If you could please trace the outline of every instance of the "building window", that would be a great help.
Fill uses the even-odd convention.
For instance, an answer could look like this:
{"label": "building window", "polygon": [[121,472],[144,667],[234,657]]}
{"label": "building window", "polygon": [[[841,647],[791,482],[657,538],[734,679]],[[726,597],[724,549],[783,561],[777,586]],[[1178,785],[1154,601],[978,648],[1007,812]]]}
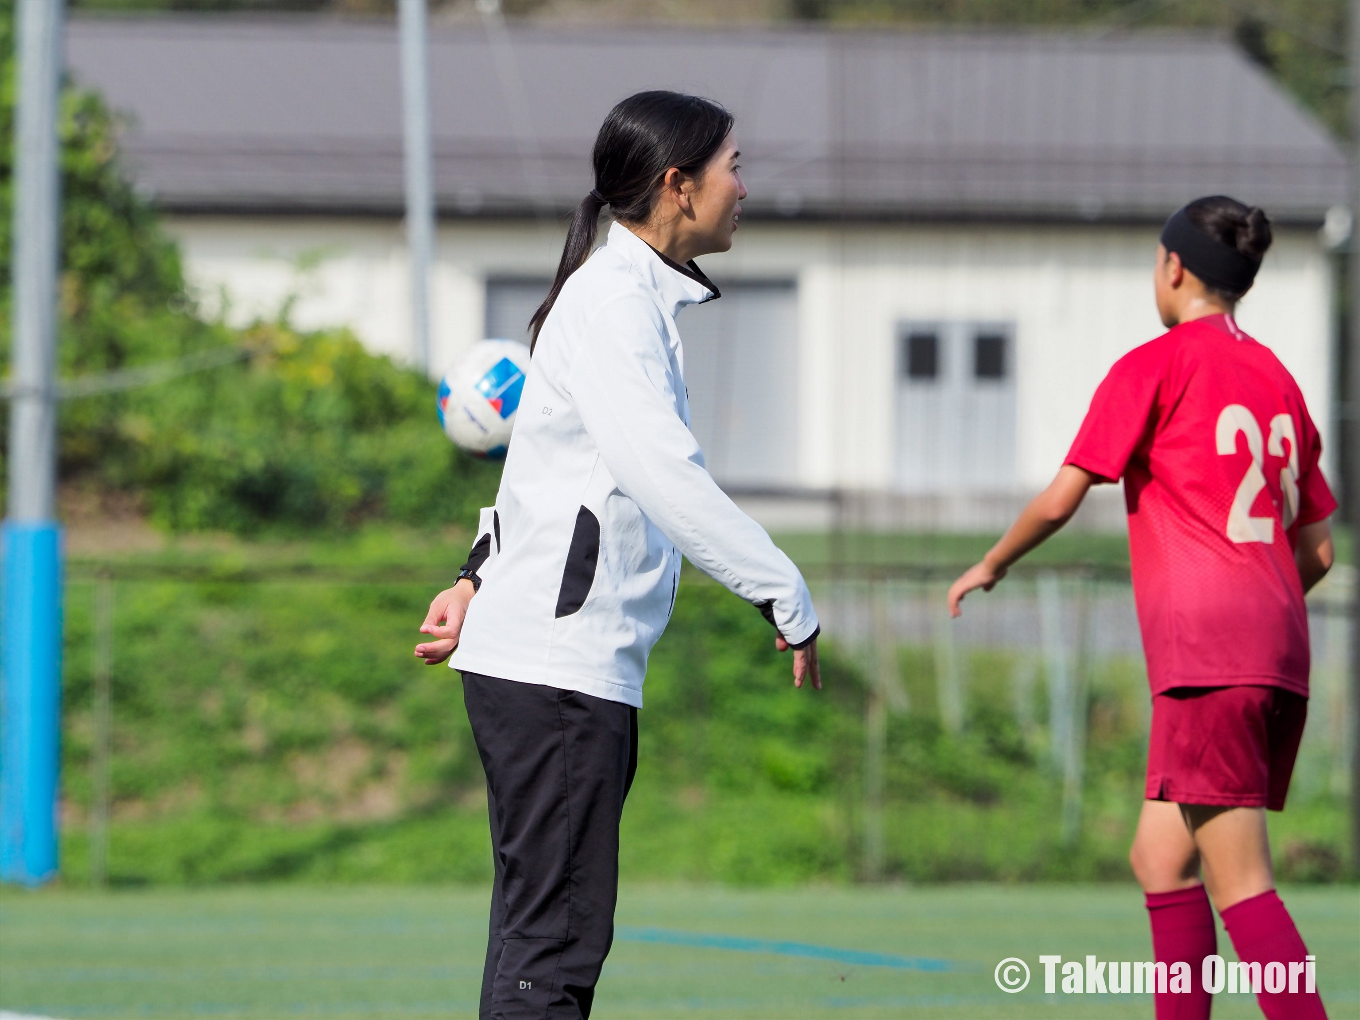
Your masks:
{"label": "building window", "polygon": [[905,337],[903,362],[907,379],[921,381],[934,381],[939,375],[940,370],[939,347],[939,338],[934,332],[912,332]]}
{"label": "building window", "polygon": [[1006,378],[1006,339],[1004,335],[993,333],[980,333],[975,336],[974,345],[974,377],[980,380],[1002,380]]}
{"label": "building window", "polygon": [[899,360],[896,385],[896,451],[895,482],[900,491],[915,494],[1013,493],[1016,488],[1016,334],[1014,324],[994,321],[923,319],[898,323],[896,332]]}

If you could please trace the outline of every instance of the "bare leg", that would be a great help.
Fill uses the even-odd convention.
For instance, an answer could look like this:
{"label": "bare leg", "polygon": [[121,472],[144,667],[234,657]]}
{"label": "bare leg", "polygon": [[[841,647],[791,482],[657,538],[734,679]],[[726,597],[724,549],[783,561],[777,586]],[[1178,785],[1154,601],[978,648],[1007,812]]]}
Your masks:
{"label": "bare leg", "polygon": [[[1308,951],[1293,921],[1274,889],[1265,813],[1263,808],[1184,806],[1187,822],[1192,826],[1203,863],[1206,884],[1241,960],[1265,966],[1303,965]],[[1268,992],[1263,984],[1256,997],[1267,1020],[1327,1020],[1320,997],[1303,986],[1294,991]]]}
{"label": "bare leg", "polygon": [[[1199,875],[1200,855],[1191,831],[1177,804],[1145,800],[1130,857],[1133,870],[1145,892],[1155,960],[1168,966],[1187,965],[1193,977],[1198,977],[1205,957],[1216,952],[1216,933],[1212,909]],[[1213,998],[1192,979],[1190,994],[1175,994],[1166,989],[1155,994],[1156,1020],[1209,1020]]]}
{"label": "bare leg", "polygon": [[1239,902],[1273,889],[1274,883],[1267,829],[1265,809],[1256,807],[1230,807],[1199,805],[1182,805],[1181,810],[1190,829],[1203,864],[1204,880],[1216,908],[1221,912]]}
{"label": "bare leg", "polygon": [[1183,816],[1181,807],[1172,802],[1144,801],[1136,833],[1130,853],[1130,862],[1136,878],[1146,893],[1168,892],[1192,887],[1200,883],[1200,852],[1190,825]]}

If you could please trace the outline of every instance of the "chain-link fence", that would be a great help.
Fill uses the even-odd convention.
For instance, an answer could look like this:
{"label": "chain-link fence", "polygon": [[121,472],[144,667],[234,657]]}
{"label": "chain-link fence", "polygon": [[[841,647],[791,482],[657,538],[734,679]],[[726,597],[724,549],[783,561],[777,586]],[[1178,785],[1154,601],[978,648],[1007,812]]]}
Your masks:
{"label": "chain-link fence", "polygon": [[[955,573],[944,569],[879,567],[825,572],[814,588],[827,637],[854,655],[872,684],[866,712],[864,836],[866,874],[876,877],[883,864],[884,761],[889,714],[931,714],[946,731],[958,732],[968,725],[970,712],[989,709],[1011,714],[1030,743],[1046,755],[1062,791],[1062,842],[1075,843],[1081,831],[1088,754],[1088,727],[1101,707],[1123,713],[1123,723],[1145,747],[1151,713],[1133,590],[1125,571],[1084,567],[1024,571],[1007,577],[992,593],[975,593],[966,600],[961,619],[949,618],[945,593]],[[1309,719],[1290,791],[1294,801],[1349,794],[1356,727],[1348,670],[1352,570],[1342,567],[1308,599],[1313,658]]]}
{"label": "chain-link fence", "polygon": [[[870,880],[883,876],[892,850],[884,819],[894,800],[892,767],[902,720],[926,721],[954,738],[999,717],[1007,720],[1060,795],[1061,809],[1052,822],[1059,845],[1073,845],[1082,837],[1090,762],[1145,747],[1150,708],[1140,639],[1129,577],[1120,568],[1070,567],[1016,571],[993,591],[969,596],[961,619],[949,619],[945,599],[953,568],[861,565],[817,566],[808,570],[829,650],[854,665],[864,680],[861,803],[854,811],[859,872]],[[174,650],[147,657],[148,638],[163,645],[185,638],[161,630],[187,626],[174,616],[176,605],[199,605],[188,625],[202,633],[186,645],[209,660],[197,681],[186,679],[183,725],[191,728],[194,716],[221,711],[243,672],[255,677],[254,700],[275,688],[286,701],[290,683],[317,685],[315,668],[335,673],[333,654],[356,659],[393,657],[441,578],[330,568],[213,572],[115,568],[77,571],[68,584],[68,676],[89,676],[88,703],[80,696],[73,737],[87,752],[75,781],[86,804],[79,823],[88,834],[90,880],[99,885],[107,878],[110,817],[118,786],[135,788],[140,799],[154,804],[174,794],[145,779],[113,783],[119,756],[140,756],[152,734],[135,729],[146,696],[138,669],[176,670]],[[1313,654],[1311,710],[1291,792],[1293,803],[1347,797],[1355,735],[1347,667],[1351,570],[1341,567],[1309,599]],[[320,649],[315,666],[264,657],[250,643],[250,627],[230,622],[243,605],[266,617],[323,596],[323,612],[353,613],[353,646]],[[324,737],[328,767],[340,768],[351,724],[336,724]],[[254,708],[242,709],[240,731],[221,738],[258,751],[268,737],[251,737]],[[304,656],[311,640],[303,635],[296,641]],[[458,742],[451,731],[437,739]],[[457,700],[446,688],[439,698]]]}

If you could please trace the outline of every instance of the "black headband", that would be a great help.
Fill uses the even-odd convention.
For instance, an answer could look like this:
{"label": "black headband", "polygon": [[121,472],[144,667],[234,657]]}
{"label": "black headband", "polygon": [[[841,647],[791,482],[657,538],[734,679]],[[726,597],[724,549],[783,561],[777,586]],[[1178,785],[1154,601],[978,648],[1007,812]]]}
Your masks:
{"label": "black headband", "polygon": [[1212,237],[1194,224],[1182,207],[1166,221],[1160,239],[1168,253],[1173,252],[1179,255],[1182,265],[1206,284],[1233,294],[1245,293],[1251,287],[1261,263]]}

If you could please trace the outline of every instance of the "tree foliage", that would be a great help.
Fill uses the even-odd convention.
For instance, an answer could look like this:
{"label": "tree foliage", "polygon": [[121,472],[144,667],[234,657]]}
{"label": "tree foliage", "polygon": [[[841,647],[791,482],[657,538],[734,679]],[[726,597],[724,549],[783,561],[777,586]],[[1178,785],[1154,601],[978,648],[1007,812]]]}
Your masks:
{"label": "tree foliage", "polygon": [[[444,439],[435,422],[433,386],[422,376],[369,353],[345,330],[303,334],[282,323],[260,323],[241,331],[200,316],[184,276],[177,248],[119,166],[116,120],[97,95],[69,86],[62,91],[60,117],[62,195],[59,374],[69,378],[164,362],[216,348],[246,348],[249,360],[147,388],[63,402],[60,415],[60,475],[65,485],[133,494],[159,523],[174,529],[226,528],[242,532],[267,527],[343,527],[371,517],[429,525],[464,519],[494,490],[496,470],[463,457]],[[12,0],[0,0],[0,304],[0,355],[8,361],[11,316],[14,78]],[[0,451],[7,424],[0,415]]]}

